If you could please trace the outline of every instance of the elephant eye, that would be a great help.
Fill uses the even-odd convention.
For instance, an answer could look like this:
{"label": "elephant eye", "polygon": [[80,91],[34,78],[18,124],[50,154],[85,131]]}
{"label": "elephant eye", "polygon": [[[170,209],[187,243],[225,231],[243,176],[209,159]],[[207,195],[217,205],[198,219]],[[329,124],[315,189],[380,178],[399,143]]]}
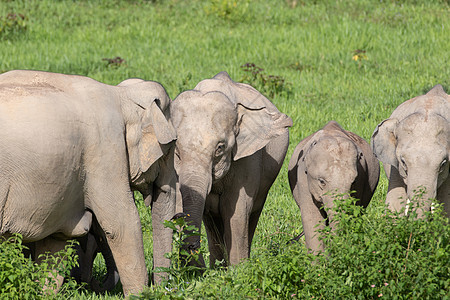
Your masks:
{"label": "elephant eye", "polygon": [[322,178],[318,178],[318,180],[321,186],[325,186],[326,185],[326,181]]}
{"label": "elephant eye", "polygon": [[400,157],[400,161],[402,165],[402,166],[406,166],[406,164],[403,158],[404,157]]}
{"label": "elephant eye", "polygon": [[216,148],[215,155],[216,157],[219,156],[223,155],[225,150],[225,144],[223,143],[219,143]]}

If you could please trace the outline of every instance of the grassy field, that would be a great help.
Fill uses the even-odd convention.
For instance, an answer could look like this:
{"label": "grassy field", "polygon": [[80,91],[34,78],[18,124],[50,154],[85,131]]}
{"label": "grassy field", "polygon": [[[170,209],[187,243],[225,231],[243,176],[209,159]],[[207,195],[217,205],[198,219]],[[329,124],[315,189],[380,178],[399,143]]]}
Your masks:
{"label": "grassy field", "polygon": [[[181,91],[193,88],[200,80],[211,77],[221,71],[227,71],[235,81],[246,81],[265,93],[279,109],[293,119],[294,125],[290,131],[290,145],[284,166],[270,192],[256,231],[252,251],[252,258],[267,258],[267,249],[278,249],[302,230],[299,210],[290,193],[287,178],[287,165],[294,148],[300,140],[314,132],[331,120],[336,120],[346,129],[352,131],[368,140],[377,124],[389,116],[395,107],[405,100],[424,93],[439,82],[450,93],[450,7],[448,1],[372,1],[282,0],[234,1],[230,0],[190,1],[175,0],[129,1],[112,0],[80,1],[1,1],[0,6],[0,72],[15,69],[32,69],[88,76],[105,83],[116,84],[130,76],[161,82],[173,100]],[[212,298],[271,297],[285,297],[280,294],[223,294],[220,286],[208,285],[208,277],[228,278],[225,271],[209,271],[194,286],[212,291]],[[374,217],[380,215],[387,187],[386,177],[382,174],[377,191],[366,213]],[[143,222],[148,268],[151,269],[151,230],[149,213],[140,204],[140,211]],[[241,66],[250,63],[262,69],[259,77],[255,78]],[[99,297],[81,289],[72,295],[81,298],[95,298]],[[228,271],[233,276],[244,276],[245,268],[236,267]],[[310,292],[307,297],[320,297],[321,293]],[[273,78],[263,83],[262,77]],[[242,287],[234,287],[236,291],[242,291]]]}

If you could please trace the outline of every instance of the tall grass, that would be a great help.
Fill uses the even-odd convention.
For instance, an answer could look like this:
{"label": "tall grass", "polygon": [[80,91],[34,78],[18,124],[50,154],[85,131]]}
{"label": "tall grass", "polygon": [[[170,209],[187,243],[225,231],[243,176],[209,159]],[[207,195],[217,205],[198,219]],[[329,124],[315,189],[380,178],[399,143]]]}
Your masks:
{"label": "tall grass", "polygon": [[[346,129],[354,132],[368,140],[377,124],[387,117],[398,104],[410,98],[422,94],[439,82],[450,92],[448,60],[450,45],[450,9],[448,1],[375,1],[363,0],[342,1],[268,0],[250,1],[214,0],[206,1],[156,0],[152,1],[100,0],[86,1],[19,0],[0,2],[0,26],[6,24],[5,18],[11,13],[24,15],[23,25],[10,25],[8,33],[0,32],[0,71],[15,69],[34,69],[71,74],[85,75],[106,83],[116,84],[128,77],[138,77],[163,83],[172,99],[183,90],[191,89],[201,80],[226,70],[234,80],[245,79],[246,73],[241,66],[251,62],[264,70],[267,75],[279,76],[286,84],[286,91],[272,94],[271,99],[281,111],[289,115],[295,123],[290,132],[290,144],[286,160],[278,178],[270,192],[258,225],[252,248],[252,260],[271,262],[265,249],[272,249],[273,253],[282,250],[286,242],[301,231],[300,213],[290,193],[287,181],[287,163],[293,150],[299,141],[319,129],[330,120],[336,120]],[[147,266],[151,271],[151,224],[149,212],[137,201],[142,218]],[[378,189],[367,211],[367,216],[379,217],[387,186],[386,178],[383,173]],[[211,271],[204,276],[231,276],[237,272],[243,277],[254,276],[246,272],[247,268],[238,266],[227,273],[218,274]],[[79,298],[95,296],[86,291],[79,294]],[[117,56],[123,60],[118,63],[108,63]],[[356,53],[364,53],[358,60],[353,59]],[[208,284],[199,282],[197,289]],[[265,294],[250,294],[255,298]],[[237,293],[227,296],[239,298]],[[300,249],[297,254],[304,255],[304,251]]]}

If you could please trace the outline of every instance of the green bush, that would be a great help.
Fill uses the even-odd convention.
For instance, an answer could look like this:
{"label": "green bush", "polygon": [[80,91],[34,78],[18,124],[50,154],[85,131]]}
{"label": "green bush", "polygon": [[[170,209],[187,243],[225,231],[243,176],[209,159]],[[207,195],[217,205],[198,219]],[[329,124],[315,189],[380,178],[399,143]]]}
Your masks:
{"label": "green bush", "polygon": [[277,96],[283,96],[289,98],[291,91],[291,84],[287,82],[283,77],[276,75],[269,75],[264,72],[264,70],[253,63],[247,63],[240,66],[244,73],[243,77],[238,81],[250,84],[263,94],[270,98]]}
{"label": "green bush", "polygon": [[19,34],[23,32],[27,29],[27,25],[28,19],[25,15],[21,14],[11,13],[9,13],[5,16],[0,17],[0,39],[5,39],[10,38],[15,35]]}
{"label": "green bush", "polygon": [[77,264],[73,242],[68,244],[65,249],[53,255],[44,254],[44,258],[40,264],[35,263],[31,258],[24,255],[24,250],[28,249],[22,242],[22,235],[16,234],[6,240],[0,240],[0,294],[2,299],[31,299],[50,298],[56,296],[53,291],[56,286],[56,282],[54,279],[58,273],[66,278],[66,282],[60,290],[59,294],[66,293],[67,296],[75,287],[75,281],[68,279],[71,268]]}
{"label": "green bush", "polygon": [[230,21],[234,21],[239,22],[245,19],[245,15],[247,12],[250,1],[251,0],[210,0],[209,5],[205,6],[205,12],[209,15],[214,15],[225,20]]}
{"label": "green bush", "polygon": [[355,205],[356,199],[344,199],[340,195],[336,197],[336,230],[331,234],[329,227],[321,232],[327,250],[321,255],[315,256],[307,252],[303,243],[283,243],[275,254],[272,248],[230,269],[208,270],[202,277],[190,284],[185,282],[183,290],[165,290],[159,287],[143,295],[149,298],[156,296],[168,299],[237,298],[237,294],[244,298],[267,298],[282,299],[293,298],[304,299],[308,298],[331,299],[376,299],[382,297],[392,299],[448,299],[450,288],[450,237],[449,220],[444,214],[441,204],[437,205],[432,213],[427,213],[425,219],[417,219],[415,212],[419,207],[413,203],[413,209],[406,217],[386,210],[381,214],[366,213],[364,209]]}
{"label": "green bush", "polygon": [[383,214],[365,214],[363,209],[354,205],[355,199],[341,200],[336,201],[336,234],[324,234],[324,241],[327,246],[325,254],[317,259],[321,262],[316,265],[316,270],[321,276],[310,278],[311,288],[309,292],[325,298],[336,297],[349,297],[354,294],[357,299],[371,299],[386,296],[391,299],[441,299],[449,296],[450,286],[450,238],[449,219],[445,216],[442,205],[437,205],[433,212],[427,212],[425,219],[417,219],[416,209],[420,209],[419,200],[423,193],[418,193],[410,205],[410,211],[406,217],[403,213],[393,213],[386,209]]}

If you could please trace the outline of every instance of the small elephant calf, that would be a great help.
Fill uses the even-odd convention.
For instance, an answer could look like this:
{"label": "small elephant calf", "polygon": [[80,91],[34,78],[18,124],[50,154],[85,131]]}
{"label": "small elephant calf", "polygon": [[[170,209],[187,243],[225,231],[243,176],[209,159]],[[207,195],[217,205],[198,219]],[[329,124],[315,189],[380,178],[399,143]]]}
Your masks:
{"label": "small elephant calf", "polygon": [[378,183],[380,171],[379,163],[367,142],[356,134],[342,129],[336,121],[330,121],[325,127],[304,139],[298,144],[290,160],[288,174],[290,187],[294,197],[301,211],[302,223],[305,236],[306,246],[315,253],[323,251],[324,247],[314,230],[325,227],[323,220],[328,218],[328,222],[332,221],[333,196],[331,192],[346,193],[356,191],[352,196],[360,200],[356,204],[366,207],[369,203]]}

